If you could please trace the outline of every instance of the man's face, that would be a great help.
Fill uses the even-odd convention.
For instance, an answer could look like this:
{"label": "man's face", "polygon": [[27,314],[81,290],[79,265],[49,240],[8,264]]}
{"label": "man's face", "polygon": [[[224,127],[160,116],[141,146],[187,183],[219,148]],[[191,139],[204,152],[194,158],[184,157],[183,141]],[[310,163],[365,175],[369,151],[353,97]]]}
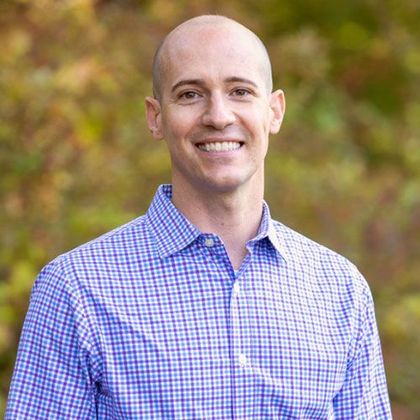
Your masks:
{"label": "man's face", "polygon": [[264,160],[267,151],[269,134],[279,131],[284,109],[284,99],[281,91],[270,94],[267,87],[267,77],[261,51],[250,37],[221,26],[211,27],[193,28],[188,35],[180,35],[170,42],[164,52],[161,94],[159,101],[148,97],[146,102],[149,126],[156,138],[166,138],[172,162],[172,181],[175,186],[201,191],[216,192],[230,192],[247,185],[261,186],[263,182]]}

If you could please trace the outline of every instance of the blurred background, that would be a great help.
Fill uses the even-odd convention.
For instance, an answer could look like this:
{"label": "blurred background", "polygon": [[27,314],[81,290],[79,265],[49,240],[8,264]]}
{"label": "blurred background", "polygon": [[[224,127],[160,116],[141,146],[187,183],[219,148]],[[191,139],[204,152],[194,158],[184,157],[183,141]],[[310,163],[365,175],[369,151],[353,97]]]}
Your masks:
{"label": "blurred background", "polygon": [[266,197],[275,218],[350,258],[367,277],[374,296],[395,420],[420,418],[420,242],[420,48],[420,2],[416,0],[263,0],[107,0],[19,0],[0,0],[0,415],[3,414],[20,331],[34,280],[41,267],[54,257],[145,212],[157,186],[170,180],[170,166],[164,143],[153,140],[144,123],[144,97],[151,92],[150,70],[153,52],[164,35],[184,19],[203,13],[219,13],[235,18],[259,34],[267,46],[273,62],[275,86],[285,90],[287,101],[286,117],[280,134],[272,138],[267,164]]}

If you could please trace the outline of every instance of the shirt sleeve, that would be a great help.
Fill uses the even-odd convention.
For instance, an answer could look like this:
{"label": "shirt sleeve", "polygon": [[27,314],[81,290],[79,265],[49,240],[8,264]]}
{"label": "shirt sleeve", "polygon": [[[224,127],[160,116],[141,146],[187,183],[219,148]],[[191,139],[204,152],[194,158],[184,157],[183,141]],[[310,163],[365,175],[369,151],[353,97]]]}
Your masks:
{"label": "shirt sleeve", "polygon": [[355,333],[348,359],[347,369],[343,386],[334,399],[334,409],[335,419],[392,419],[379,335],[375,317],[373,300],[368,286],[365,280],[361,276],[362,284],[362,296],[355,312]]}
{"label": "shirt sleeve", "polygon": [[54,418],[81,419],[89,419],[96,418],[95,396],[95,380],[91,363],[92,346],[89,342],[87,322],[79,312],[75,298],[70,291],[68,280],[54,261],[42,271],[36,280],[21,335],[15,368],[12,379],[6,411],[5,419],[50,419]]}

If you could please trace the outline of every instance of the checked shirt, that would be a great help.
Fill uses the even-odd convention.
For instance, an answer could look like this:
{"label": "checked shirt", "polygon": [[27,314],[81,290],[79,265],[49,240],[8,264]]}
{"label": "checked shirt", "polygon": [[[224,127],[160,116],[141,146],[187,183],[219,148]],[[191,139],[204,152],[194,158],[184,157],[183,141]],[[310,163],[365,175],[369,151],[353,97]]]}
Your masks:
{"label": "checked shirt", "polygon": [[253,419],[390,419],[391,415],[379,340],[371,294],[365,281],[355,267],[344,258],[271,219],[267,204],[262,204],[262,220],[258,235],[247,243],[248,254],[239,270],[234,272],[222,241],[215,234],[199,232],[171,203],[171,186],[160,186],[147,213],[131,222],[57,258],[43,269],[35,282],[22,334],[5,419]]}

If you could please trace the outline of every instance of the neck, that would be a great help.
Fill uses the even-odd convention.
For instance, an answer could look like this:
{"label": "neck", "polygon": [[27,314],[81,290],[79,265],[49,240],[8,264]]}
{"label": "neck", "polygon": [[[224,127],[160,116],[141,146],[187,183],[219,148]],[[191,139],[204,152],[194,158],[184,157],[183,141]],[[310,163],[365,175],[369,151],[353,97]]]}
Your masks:
{"label": "neck", "polygon": [[244,188],[239,191],[210,193],[206,191],[189,191],[184,187],[180,188],[174,183],[173,188],[172,202],[183,214],[191,222],[203,233],[212,233],[217,235],[222,239],[234,270],[238,269],[247,253],[246,242],[256,236],[261,221],[263,194],[263,186],[256,190],[255,188],[248,190]]}

